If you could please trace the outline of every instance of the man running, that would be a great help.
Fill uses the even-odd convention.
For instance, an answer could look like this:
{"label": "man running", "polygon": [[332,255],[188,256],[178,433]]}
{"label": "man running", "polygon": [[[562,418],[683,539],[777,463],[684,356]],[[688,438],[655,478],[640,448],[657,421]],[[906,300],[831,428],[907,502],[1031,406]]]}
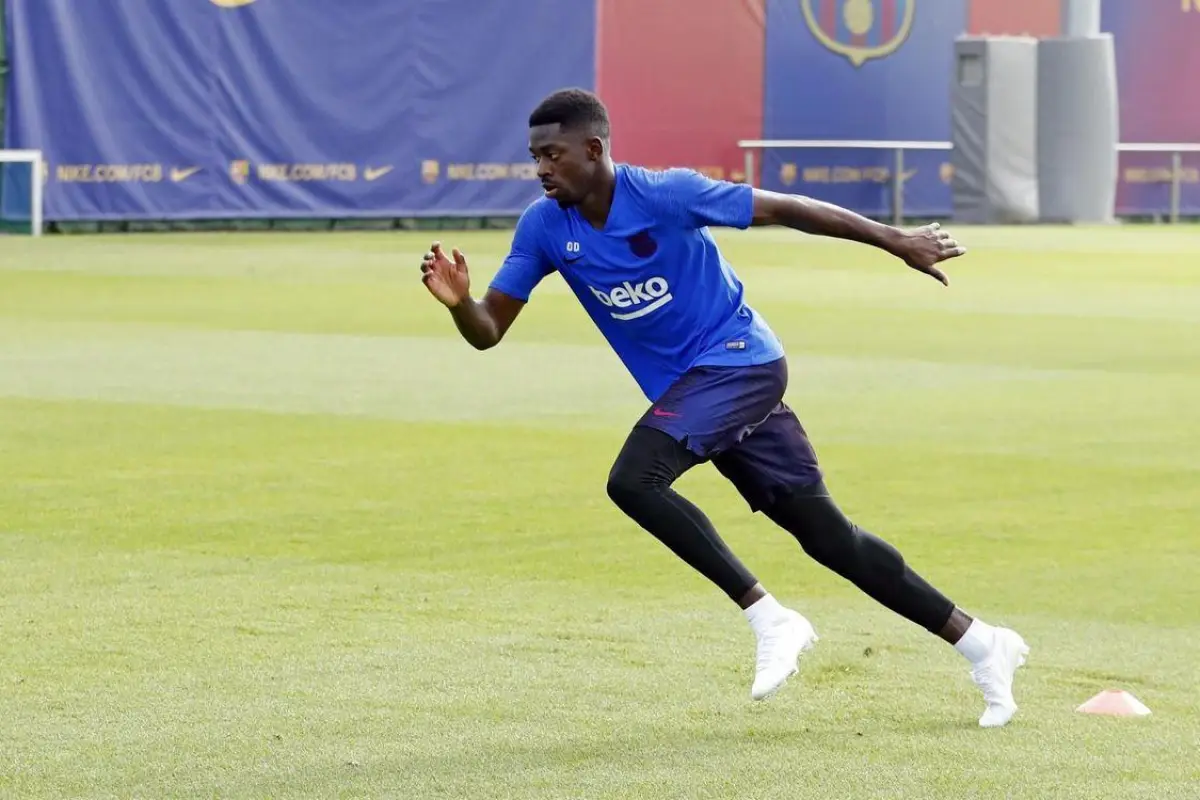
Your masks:
{"label": "man running", "polygon": [[779,603],[728,548],[703,512],[671,487],[691,467],[710,461],[736,488],[750,505],[793,535],[807,554],[891,610],[952,644],[972,665],[971,673],[987,704],[978,724],[987,728],[1007,725],[1017,709],[1012,690],[1014,674],[1030,650],[1016,632],[973,619],[911,569],[896,548],[850,522],[829,495],[806,431],[784,400],[788,368],[781,343],[763,318],[744,302],[741,282],[716,245],[708,227],[785,226],[810,234],[854,241],[882,249],[914,269],[949,285],[938,263],[963,255],[966,250],[936,224],[906,232],[823,202],[710,179],[690,170],[651,171],[612,162],[608,110],[593,93],[569,88],[547,96],[529,116],[529,144],[545,193],[520,216],[509,254],[481,300],[471,298],[466,258],[455,248],[449,258],[435,242],[420,266],[425,287],[446,306],[463,338],[480,350],[498,345],[542,278],[557,270],[652,403],[633,428],[608,475],[607,494],[621,510],[719,588],[744,611],[757,641],[756,673],[750,693],[755,700],[767,699],[797,672],[798,657],[818,639],[810,621]]}

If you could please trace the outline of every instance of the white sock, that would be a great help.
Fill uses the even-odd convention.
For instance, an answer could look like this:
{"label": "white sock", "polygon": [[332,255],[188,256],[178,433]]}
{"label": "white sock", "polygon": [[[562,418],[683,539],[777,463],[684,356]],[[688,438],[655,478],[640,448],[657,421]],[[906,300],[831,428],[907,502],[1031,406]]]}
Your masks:
{"label": "white sock", "polygon": [[767,594],[745,609],[744,613],[756,635],[773,625],[780,617],[784,615],[785,609],[772,595]]}
{"label": "white sock", "polygon": [[978,619],[974,619],[961,638],[953,647],[975,665],[985,660],[992,650],[994,638],[994,628]]}

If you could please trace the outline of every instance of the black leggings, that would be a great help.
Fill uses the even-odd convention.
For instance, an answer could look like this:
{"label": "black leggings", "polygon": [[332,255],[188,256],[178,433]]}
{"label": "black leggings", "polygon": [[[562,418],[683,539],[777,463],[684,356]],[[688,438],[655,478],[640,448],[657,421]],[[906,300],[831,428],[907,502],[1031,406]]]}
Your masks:
{"label": "black leggings", "polygon": [[[671,488],[680,475],[703,461],[665,433],[645,427],[634,428],[609,474],[607,490],[615,505],[736,602],[758,582],[725,544],[703,512]],[[811,558],[846,579],[881,604],[931,632],[938,633],[950,617],[954,604],[914,572],[894,547],[854,524],[841,512],[821,483],[783,493],[773,504],[763,510],[766,516],[793,535]]]}

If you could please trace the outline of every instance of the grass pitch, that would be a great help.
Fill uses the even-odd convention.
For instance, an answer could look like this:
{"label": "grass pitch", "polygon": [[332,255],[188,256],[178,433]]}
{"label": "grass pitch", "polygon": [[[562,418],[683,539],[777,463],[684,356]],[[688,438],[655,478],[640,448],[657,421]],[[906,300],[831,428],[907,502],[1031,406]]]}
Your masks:
{"label": "grass pitch", "polygon": [[[860,524],[898,545],[917,569],[971,612],[1021,630],[1033,652],[1017,683],[1020,715],[1003,731],[977,729],[982,702],[959,655],[811,563],[787,534],[749,512],[711,467],[698,468],[679,483],[775,594],[810,617],[823,638],[786,690],[765,705],[749,701],[754,639],[737,609],[612,507],[602,490],[608,467],[645,402],[559,279],[547,280],[500,349],[475,353],[419,283],[417,265],[431,237],[423,234],[155,235],[3,240],[0,269],[0,795],[27,797],[773,798],[1194,798],[1200,796],[1200,534],[1200,230],[1185,228],[957,230],[972,253],[952,264],[949,290],[872,250],[775,231],[718,234],[757,306],[789,346],[792,402],[814,437],[837,499]],[[443,240],[468,252],[480,292],[508,245],[505,233],[444,233]],[[1109,687],[1132,690],[1155,714],[1123,721],[1075,714],[1076,705]]]}

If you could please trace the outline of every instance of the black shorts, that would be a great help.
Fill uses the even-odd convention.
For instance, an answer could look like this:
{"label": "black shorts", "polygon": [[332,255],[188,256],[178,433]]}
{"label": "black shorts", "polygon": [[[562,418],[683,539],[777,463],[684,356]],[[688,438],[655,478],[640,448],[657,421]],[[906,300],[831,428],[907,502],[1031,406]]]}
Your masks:
{"label": "black shorts", "polygon": [[789,377],[785,358],[767,364],[747,367],[695,367],[683,375],[647,411],[636,425],[657,429],[675,438],[701,461],[711,461],[718,471],[733,483],[754,512],[771,505],[781,492],[813,485],[823,479],[814,448],[795,413],[782,401]]}

